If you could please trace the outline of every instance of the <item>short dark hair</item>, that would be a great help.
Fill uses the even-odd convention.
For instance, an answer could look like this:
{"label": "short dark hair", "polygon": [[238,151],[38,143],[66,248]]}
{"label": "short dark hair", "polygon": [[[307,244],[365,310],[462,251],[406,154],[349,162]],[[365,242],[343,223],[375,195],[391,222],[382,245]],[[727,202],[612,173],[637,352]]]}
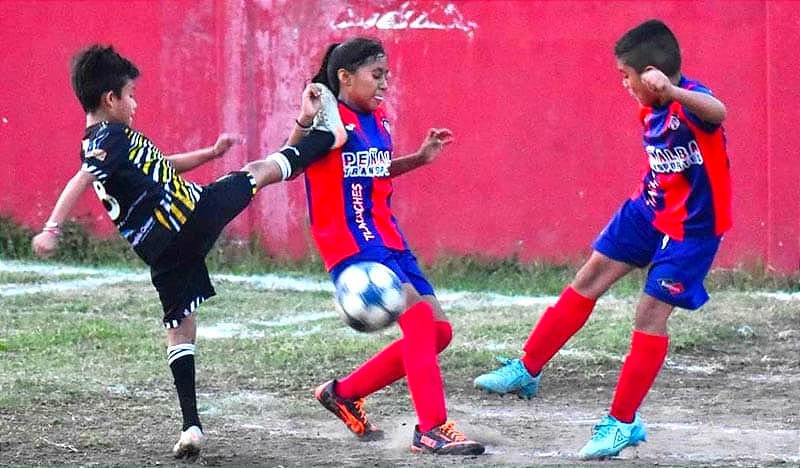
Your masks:
{"label": "short dark hair", "polygon": [[117,53],[111,45],[107,47],[95,44],[77,53],[73,58],[71,66],[71,83],[76,96],[86,112],[94,112],[100,105],[102,94],[112,90],[116,95],[121,96],[122,89],[129,80],[136,79],[140,73],[136,66],[131,62]]}
{"label": "short dark hair", "polygon": [[680,48],[676,37],[666,24],[659,20],[651,19],[640,24],[627,32],[616,42],[614,50],[615,56],[625,64],[635,69],[638,73],[642,73],[647,66],[654,66],[668,76],[679,74],[681,67],[681,57]]}
{"label": "short dark hair", "polygon": [[360,67],[386,54],[383,45],[379,40],[365,37],[357,37],[338,44],[334,43],[328,47],[319,70],[311,82],[325,84],[337,97],[339,92],[339,83],[337,72],[341,67],[353,73]]}

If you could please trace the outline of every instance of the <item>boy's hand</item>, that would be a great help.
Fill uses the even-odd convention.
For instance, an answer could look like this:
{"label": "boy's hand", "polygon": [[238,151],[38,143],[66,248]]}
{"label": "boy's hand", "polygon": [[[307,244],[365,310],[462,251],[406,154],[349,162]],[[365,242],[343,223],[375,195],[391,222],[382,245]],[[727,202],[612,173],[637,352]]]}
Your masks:
{"label": "boy's hand", "polygon": [[444,128],[440,129],[432,128],[428,132],[419,150],[421,161],[425,164],[433,162],[442,149],[453,141],[453,134],[451,130]]}
{"label": "boy's hand", "polygon": [[224,133],[219,136],[212,149],[213,153],[213,158],[218,158],[225,154],[233,145],[243,143],[243,136],[236,134]]}
{"label": "boy's hand", "polygon": [[310,127],[313,121],[314,116],[318,113],[322,105],[321,93],[318,87],[319,85],[315,83],[310,83],[305,88],[302,94],[301,112],[297,119],[298,123],[305,127]]}
{"label": "boy's hand", "polygon": [[649,67],[641,74],[641,81],[649,90],[663,100],[668,100],[672,99],[672,93],[674,86],[668,77],[660,70],[653,67]]}
{"label": "boy's hand", "polygon": [[47,258],[53,255],[57,249],[58,245],[58,235],[52,232],[47,231],[43,231],[32,238],[32,247],[35,254],[42,258]]}

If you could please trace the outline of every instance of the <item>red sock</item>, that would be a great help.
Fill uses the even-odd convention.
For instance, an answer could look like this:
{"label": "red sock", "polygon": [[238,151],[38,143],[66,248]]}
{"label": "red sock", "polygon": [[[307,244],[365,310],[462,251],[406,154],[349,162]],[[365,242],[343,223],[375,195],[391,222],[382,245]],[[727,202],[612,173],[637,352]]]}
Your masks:
{"label": "red sock", "polygon": [[[347,376],[337,381],[336,392],[339,396],[349,399],[356,399],[365,397],[393,383],[406,375],[402,352],[402,338],[393,342],[372,357]],[[443,351],[452,340],[452,328],[449,322],[443,321],[435,321],[437,353]]]}
{"label": "red sock", "polygon": [[634,329],[632,337],[630,351],[622,367],[610,410],[610,414],[621,422],[629,423],[634,420],[635,414],[655,380],[666,358],[669,341],[668,336],[658,335],[651,335]]}
{"label": "red sock", "polygon": [[436,333],[434,328],[433,309],[426,301],[419,301],[399,317],[398,322],[404,335],[402,341],[402,356],[406,374],[406,379],[418,419],[419,429],[423,432],[427,431],[446,422],[447,416],[445,405],[443,382],[439,366],[436,350]]}
{"label": "red sock", "polygon": [[524,365],[532,375],[538,374],[544,366],[558,351],[587,321],[597,300],[584,297],[568,285],[564,290],[555,305],[547,309],[538,322],[523,347],[525,353],[521,359]]}

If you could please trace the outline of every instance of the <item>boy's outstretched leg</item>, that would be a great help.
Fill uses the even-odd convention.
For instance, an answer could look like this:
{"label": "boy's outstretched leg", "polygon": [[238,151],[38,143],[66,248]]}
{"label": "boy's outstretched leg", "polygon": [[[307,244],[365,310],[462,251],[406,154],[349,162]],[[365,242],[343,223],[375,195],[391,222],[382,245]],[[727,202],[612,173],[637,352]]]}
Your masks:
{"label": "boy's outstretched leg", "polygon": [[530,400],[538,390],[541,369],[557,352],[586,322],[594,307],[595,299],[585,297],[574,290],[572,286],[568,286],[562,293],[556,304],[545,311],[523,347],[525,354],[519,359],[498,359],[505,365],[495,370],[477,377],[474,382],[475,387],[488,392],[502,394],[511,393]]}
{"label": "boy's outstretched leg", "polygon": [[505,365],[496,370],[477,377],[474,382],[475,387],[492,393],[504,394],[511,393],[529,399],[535,395],[538,389],[542,368],[586,322],[593,311],[597,298],[619,279],[631,271],[634,267],[626,263],[613,260],[595,250],[591,257],[578,272],[571,285],[565,288],[555,305],[547,309],[532,331],[523,348],[525,353],[518,359],[498,359]]}
{"label": "boy's outstretched leg", "polygon": [[294,144],[290,144],[267,156],[264,160],[251,162],[242,169],[253,174],[258,188],[295,177],[311,164],[327,154],[332,150],[341,147],[347,141],[347,133],[338,110],[338,102],[329,89],[323,85],[316,83],[312,83],[309,88],[317,91],[317,97],[320,101],[320,107],[316,114],[310,127],[304,129],[297,137]]}

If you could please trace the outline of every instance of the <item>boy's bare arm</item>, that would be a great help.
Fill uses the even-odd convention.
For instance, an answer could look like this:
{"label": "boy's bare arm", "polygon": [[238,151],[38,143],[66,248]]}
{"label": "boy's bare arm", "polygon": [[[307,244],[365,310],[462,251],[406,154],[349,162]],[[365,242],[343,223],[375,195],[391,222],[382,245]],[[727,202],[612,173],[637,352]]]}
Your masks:
{"label": "boy's bare arm", "polygon": [[674,86],[673,95],[673,99],[677,100],[686,108],[702,120],[714,124],[721,124],[724,120],[726,116],[726,109],[723,103],[718,99],[708,94],[689,90]]}
{"label": "boy's bare arm", "polygon": [[48,220],[45,224],[44,230],[35,236],[32,241],[32,247],[37,256],[48,257],[56,250],[60,233],[60,227],[67,218],[81,196],[92,183],[95,179],[90,173],[79,170],[66,184],[55,205]]}
{"label": "boy's bare arm", "polygon": [[218,138],[213,146],[192,151],[165,156],[166,159],[170,161],[178,173],[182,173],[195,168],[209,161],[222,156],[234,145],[242,142],[243,138],[239,135],[223,133]]}
{"label": "boy's bare arm", "polygon": [[703,121],[714,124],[721,124],[724,120],[726,116],[726,109],[723,103],[718,99],[708,94],[685,89],[675,85],[670,80],[664,73],[654,67],[648,67],[641,75],[642,82],[653,92],[660,96],[662,102],[667,102],[672,100],[676,100]]}

